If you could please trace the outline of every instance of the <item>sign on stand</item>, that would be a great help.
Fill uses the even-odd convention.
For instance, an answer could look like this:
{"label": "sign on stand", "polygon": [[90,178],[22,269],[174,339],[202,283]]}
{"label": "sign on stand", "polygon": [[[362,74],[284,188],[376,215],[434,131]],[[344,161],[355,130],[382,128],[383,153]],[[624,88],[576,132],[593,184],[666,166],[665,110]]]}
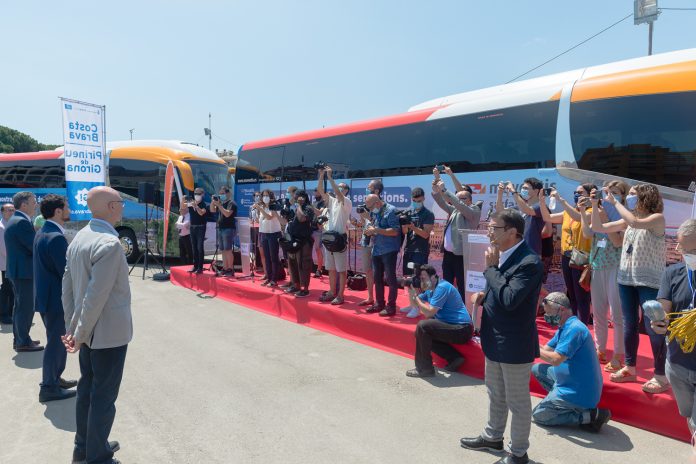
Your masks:
{"label": "sign on stand", "polygon": [[241,262],[242,268],[242,276],[251,276],[251,254],[253,253],[251,235],[250,222],[248,218],[238,218],[236,219],[237,223],[237,229],[240,247]]}
{"label": "sign on stand", "polygon": [[485,291],[486,283],[483,273],[486,268],[485,253],[490,244],[486,231],[476,230],[460,229],[459,232],[462,238],[462,242],[464,247],[463,254],[465,282],[465,304],[469,311],[476,331],[480,328],[481,316],[481,312],[480,307],[473,308],[471,304],[471,298],[473,294]]}

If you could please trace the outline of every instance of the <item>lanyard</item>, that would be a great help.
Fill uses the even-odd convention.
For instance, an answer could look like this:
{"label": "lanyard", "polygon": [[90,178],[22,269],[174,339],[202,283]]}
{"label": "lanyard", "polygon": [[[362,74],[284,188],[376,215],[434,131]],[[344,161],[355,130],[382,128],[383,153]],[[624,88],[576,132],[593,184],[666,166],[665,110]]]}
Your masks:
{"label": "lanyard", "polygon": [[694,301],[696,298],[696,290],[694,290],[693,281],[693,272],[692,270],[687,268],[687,273],[689,286],[692,293],[692,298],[691,303],[689,308],[691,309],[694,308]]}

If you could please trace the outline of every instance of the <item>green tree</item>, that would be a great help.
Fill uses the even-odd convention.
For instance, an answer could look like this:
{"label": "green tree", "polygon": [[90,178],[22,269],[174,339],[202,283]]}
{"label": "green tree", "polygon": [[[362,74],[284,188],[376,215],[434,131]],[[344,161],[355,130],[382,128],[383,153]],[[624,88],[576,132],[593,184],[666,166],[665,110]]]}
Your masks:
{"label": "green tree", "polygon": [[50,150],[54,149],[59,145],[42,144],[37,141],[28,135],[16,130],[0,125],[0,153],[12,153],[31,152],[43,150]]}

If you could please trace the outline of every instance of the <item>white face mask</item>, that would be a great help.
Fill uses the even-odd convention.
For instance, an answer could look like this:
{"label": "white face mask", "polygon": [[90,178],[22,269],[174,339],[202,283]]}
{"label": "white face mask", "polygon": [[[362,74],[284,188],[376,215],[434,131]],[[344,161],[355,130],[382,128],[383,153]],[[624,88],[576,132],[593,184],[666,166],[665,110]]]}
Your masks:
{"label": "white face mask", "polygon": [[683,259],[688,269],[693,271],[696,270],[696,254],[683,254]]}
{"label": "white face mask", "polygon": [[201,202],[203,200],[203,196],[201,195],[195,195],[194,198],[196,202]]}
{"label": "white face mask", "polygon": [[263,197],[263,201],[265,204],[269,204],[270,202],[270,198],[269,196],[265,196]]}

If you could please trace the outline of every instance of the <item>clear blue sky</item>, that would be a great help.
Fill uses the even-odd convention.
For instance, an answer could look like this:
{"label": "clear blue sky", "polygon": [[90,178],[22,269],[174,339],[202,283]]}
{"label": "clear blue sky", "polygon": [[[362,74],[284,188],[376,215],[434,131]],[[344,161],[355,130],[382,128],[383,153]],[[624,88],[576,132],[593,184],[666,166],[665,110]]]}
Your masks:
{"label": "clear blue sky", "polygon": [[[54,2],[28,0],[2,3],[0,36],[2,69],[0,76],[0,124],[25,132],[44,143],[62,143],[59,95],[106,105],[107,140],[128,140],[130,128],[135,128],[135,138],[180,139],[208,146],[203,134],[210,111],[213,116],[213,148],[234,148],[248,141],[401,112],[427,99],[503,83],[633,12],[633,0],[538,1],[398,0],[279,0],[217,1],[151,0],[108,2]],[[648,26],[634,26],[632,18],[528,76],[538,76],[647,54]],[[696,47],[696,11],[665,11],[655,24],[654,53]],[[660,0],[660,7],[696,7],[695,0]]]}

